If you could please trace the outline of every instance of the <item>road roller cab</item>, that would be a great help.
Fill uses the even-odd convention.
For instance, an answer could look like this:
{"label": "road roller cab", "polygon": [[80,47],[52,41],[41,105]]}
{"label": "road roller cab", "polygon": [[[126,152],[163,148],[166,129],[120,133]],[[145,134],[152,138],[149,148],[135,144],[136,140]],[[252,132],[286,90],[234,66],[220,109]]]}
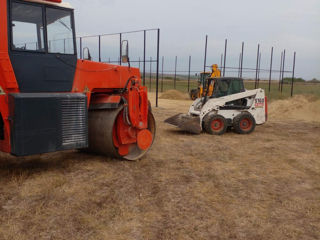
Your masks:
{"label": "road roller cab", "polygon": [[90,61],[77,58],[74,16],[74,11],[70,5],[59,0],[0,0],[0,151],[12,154],[16,156],[22,156],[73,149],[84,149],[109,156],[135,160],[141,157],[151,148],[155,135],[155,122],[153,116],[148,107],[147,89],[141,83],[140,70],[135,68]]}

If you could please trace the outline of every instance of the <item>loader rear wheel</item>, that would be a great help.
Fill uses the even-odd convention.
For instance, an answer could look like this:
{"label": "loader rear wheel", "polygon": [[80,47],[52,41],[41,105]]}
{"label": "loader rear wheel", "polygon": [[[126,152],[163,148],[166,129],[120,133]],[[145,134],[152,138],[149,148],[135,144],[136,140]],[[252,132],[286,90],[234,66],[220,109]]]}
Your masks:
{"label": "loader rear wheel", "polygon": [[215,114],[208,114],[204,119],[204,123],[203,125],[206,132],[213,135],[221,135],[225,133],[227,129],[227,122],[225,118],[223,116]]}
{"label": "loader rear wheel", "polygon": [[[115,158],[122,158],[128,160],[137,160],[147,153],[151,147],[155,138],[155,133],[156,129],[155,122],[152,112],[149,111],[148,116],[148,128],[141,130],[128,125],[124,120],[123,115],[123,108],[117,108],[119,109],[107,110],[98,110],[89,112],[89,147],[87,151]],[[125,135],[128,141],[125,145],[120,142],[120,136]]]}
{"label": "loader rear wheel", "polygon": [[239,133],[240,134],[248,134],[254,131],[256,124],[254,117],[249,113],[242,113],[240,114],[234,118],[233,125],[235,132]]}

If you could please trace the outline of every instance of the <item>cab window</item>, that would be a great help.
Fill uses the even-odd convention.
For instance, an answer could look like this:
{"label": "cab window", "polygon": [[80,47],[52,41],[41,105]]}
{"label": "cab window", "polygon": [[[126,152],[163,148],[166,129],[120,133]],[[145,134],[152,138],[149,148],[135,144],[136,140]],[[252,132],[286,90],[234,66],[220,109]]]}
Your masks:
{"label": "cab window", "polygon": [[242,84],[240,83],[243,83],[239,80],[233,80],[232,82],[231,80],[230,93],[231,94],[233,94],[242,92]]}
{"label": "cab window", "polygon": [[42,7],[32,5],[13,2],[12,5],[12,36],[13,42],[12,40],[13,49],[18,50],[41,51],[45,51],[44,44],[44,37],[43,18],[43,14]]}
{"label": "cab window", "polygon": [[12,40],[12,49],[22,51],[31,51],[55,53],[75,55],[75,45],[73,23],[73,14],[71,10],[58,8],[36,3],[21,3],[17,1],[13,1],[11,5],[11,18]]}
{"label": "cab window", "polygon": [[49,53],[57,53],[70,54],[74,54],[75,50],[74,46],[73,31],[71,16],[71,12],[66,10],[54,9],[47,8],[46,11],[47,33],[48,45],[48,49]]}

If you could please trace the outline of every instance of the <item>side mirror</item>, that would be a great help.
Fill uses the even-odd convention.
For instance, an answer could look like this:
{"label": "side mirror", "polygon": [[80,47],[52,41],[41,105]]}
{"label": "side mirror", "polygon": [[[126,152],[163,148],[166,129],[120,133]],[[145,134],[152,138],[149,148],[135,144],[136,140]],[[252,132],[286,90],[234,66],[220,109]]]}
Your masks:
{"label": "side mirror", "polygon": [[129,61],[129,45],[128,40],[124,40],[122,41],[121,56],[121,61],[124,63],[128,63]]}
{"label": "side mirror", "polygon": [[83,50],[83,58],[84,60],[88,60],[91,61],[92,59],[89,48],[87,47],[86,46]]}

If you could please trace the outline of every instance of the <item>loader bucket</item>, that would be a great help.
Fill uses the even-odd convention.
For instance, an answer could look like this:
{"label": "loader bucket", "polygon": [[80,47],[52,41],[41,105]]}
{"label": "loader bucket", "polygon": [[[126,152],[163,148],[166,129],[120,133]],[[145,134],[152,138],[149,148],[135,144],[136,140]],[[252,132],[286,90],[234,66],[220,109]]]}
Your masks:
{"label": "loader bucket", "polygon": [[202,130],[201,128],[200,121],[200,117],[196,117],[185,114],[178,114],[176,115],[171,117],[165,120],[164,122],[178,127],[183,130],[188,132],[196,134],[200,134]]}

